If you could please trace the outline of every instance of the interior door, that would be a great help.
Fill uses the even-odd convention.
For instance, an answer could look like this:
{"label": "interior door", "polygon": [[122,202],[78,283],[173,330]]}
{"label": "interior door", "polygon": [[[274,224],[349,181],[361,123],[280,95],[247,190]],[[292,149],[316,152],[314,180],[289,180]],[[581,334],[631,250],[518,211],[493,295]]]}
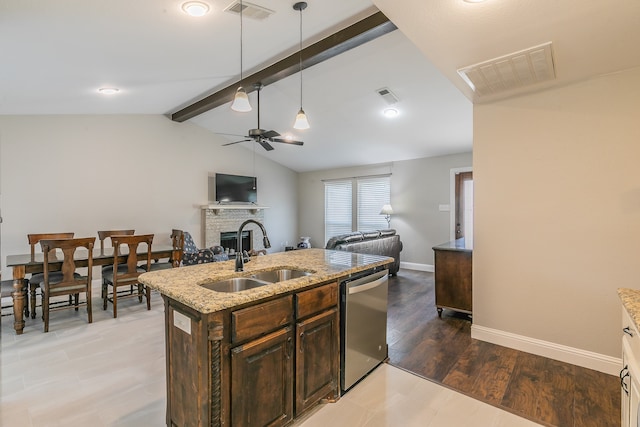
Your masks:
{"label": "interior door", "polygon": [[473,237],[473,173],[469,171],[456,173],[455,178],[455,238],[458,239],[466,236]]}

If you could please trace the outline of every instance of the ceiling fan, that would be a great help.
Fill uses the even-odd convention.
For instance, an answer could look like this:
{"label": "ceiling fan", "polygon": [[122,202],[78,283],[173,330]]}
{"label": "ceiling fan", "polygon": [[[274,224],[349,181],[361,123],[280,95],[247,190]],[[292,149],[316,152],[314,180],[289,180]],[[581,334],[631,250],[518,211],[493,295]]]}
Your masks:
{"label": "ceiling fan", "polygon": [[254,141],[260,144],[265,150],[270,151],[275,149],[270,143],[275,142],[302,146],[304,141],[291,140],[287,138],[277,138],[282,135],[273,130],[265,130],[260,128],[260,92],[263,86],[261,83],[254,84],[254,88],[257,92],[257,128],[248,130],[248,134],[244,139],[237,141],[228,143],[222,145],[225,146],[250,141]]}

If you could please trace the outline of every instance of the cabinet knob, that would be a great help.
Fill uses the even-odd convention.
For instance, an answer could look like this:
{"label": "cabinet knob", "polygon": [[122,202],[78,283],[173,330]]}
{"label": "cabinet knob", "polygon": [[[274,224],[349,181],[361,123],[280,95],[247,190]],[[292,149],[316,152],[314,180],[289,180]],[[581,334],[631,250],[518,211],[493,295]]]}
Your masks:
{"label": "cabinet knob", "polygon": [[623,328],[623,332],[627,334],[632,337],[634,336],[634,335],[630,327],[628,326]]}

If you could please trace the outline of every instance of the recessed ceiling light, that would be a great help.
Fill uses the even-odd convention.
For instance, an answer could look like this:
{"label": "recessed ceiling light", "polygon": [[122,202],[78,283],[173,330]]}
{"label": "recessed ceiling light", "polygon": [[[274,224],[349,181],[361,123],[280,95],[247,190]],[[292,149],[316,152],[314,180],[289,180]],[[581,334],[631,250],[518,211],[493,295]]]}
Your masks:
{"label": "recessed ceiling light", "polygon": [[471,3],[480,3],[486,1],[484,0],[463,0],[464,2]]}
{"label": "recessed ceiling light", "polygon": [[104,88],[99,88],[98,91],[99,93],[107,95],[111,95],[115,94],[119,92],[119,90],[118,88],[110,87],[102,87]]}
{"label": "recessed ceiling light", "polygon": [[387,108],[383,110],[383,112],[384,116],[388,118],[394,118],[398,116],[399,115],[399,111],[397,109],[393,108]]}
{"label": "recessed ceiling light", "polygon": [[189,15],[195,17],[199,17],[203,16],[209,12],[210,8],[208,4],[203,2],[197,1],[190,1],[182,4],[182,10]]}

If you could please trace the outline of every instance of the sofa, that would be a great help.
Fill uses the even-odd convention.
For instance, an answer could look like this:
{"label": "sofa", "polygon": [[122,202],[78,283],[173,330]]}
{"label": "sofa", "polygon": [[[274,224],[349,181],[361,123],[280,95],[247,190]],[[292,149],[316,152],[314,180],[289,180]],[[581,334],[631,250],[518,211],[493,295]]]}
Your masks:
{"label": "sofa", "polygon": [[358,231],[331,237],[327,243],[325,249],[338,250],[393,257],[395,261],[389,266],[389,274],[396,275],[400,266],[400,253],[403,247],[402,243],[399,236],[394,229],[384,229],[386,230],[363,231]]}

